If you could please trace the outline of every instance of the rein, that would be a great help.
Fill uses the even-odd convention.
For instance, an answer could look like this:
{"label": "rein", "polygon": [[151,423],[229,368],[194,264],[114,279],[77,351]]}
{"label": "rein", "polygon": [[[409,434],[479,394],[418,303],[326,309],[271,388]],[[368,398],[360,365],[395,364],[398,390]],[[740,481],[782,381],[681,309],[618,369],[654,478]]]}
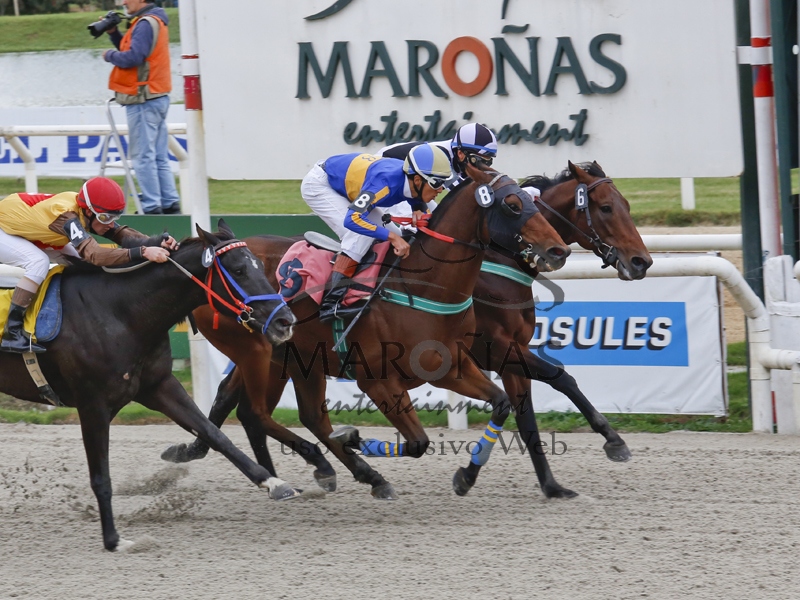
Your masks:
{"label": "rein", "polygon": [[481,243],[475,244],[444,235],[432,230],[427,227],[429,219],[431,215],[427,215],[417,218],[415,225],[413,217],[401,217],[385,214],[382,218],[385,223],[392,222],[399,225],[412,225],[419,231],[435,239],[448,243],[455,244],[460,244],[478,250],[485,250],[486,245]]}
{"label": "rein", "polygon": [[[205,283],[199,279],[170,257],[166,258],[184,274],[206,291],[207,301],[214,312],[213,319],[213,328],[218,330],[219,322],[219,311],[214,304],[215,299],[226,308],[237,315],[237,320],[251,333],[255,331],[249,324],[255,320],[252,316],[253,309],[248,303],[255,301],[279,300],[280,302],[270,314],[261,330],[262,334],[265,333],[278,310],[287,304],[280,293],[249,296],[228,272],[220,262],[219,256],[232,249],[246,247],[246,243],[238,240],[231,240],[223,243],[213,248],[214,254],[213,262],[208,267]],[[224,299],[211,288],[215,271],[219,274],[221,280],[233,304]],[[230,289],[229,282],[242,298],[241,300],[236,297]]]}
{"label": "rein", "polygon": [[[617,259],[617,250],[615,247],[603,242],[593,226],[588,201],[583,206],[579,206],[576,194],[576,210],[579,216],[581,212],[585,212],[587,223],[592,235],[587,234],[571,221],[541,199],[541,197],[534,199],[534,202],[539,203],[574,230],[583,236],[594,246],[595,250],[602,260],[604,268],[615,266]],[[603,183],[614,183],[610,178],[600,178],[585,186],[587,198],[589,193]]]}

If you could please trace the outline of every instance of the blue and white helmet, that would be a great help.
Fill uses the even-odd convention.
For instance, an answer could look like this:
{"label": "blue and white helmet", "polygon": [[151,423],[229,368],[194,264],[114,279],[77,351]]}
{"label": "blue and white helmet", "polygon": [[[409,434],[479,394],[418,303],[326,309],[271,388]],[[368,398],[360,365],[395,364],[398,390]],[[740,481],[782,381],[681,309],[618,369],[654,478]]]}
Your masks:
{"label": "blue and white helmet", "polygon": [[445,182],[452,177],[452,172],[450,160],[445,151],[433,144],[428,143],[415,146],[411,148],[402,168],[407,175],[420,175],[432,187],[437,189],[443,186]]}
{"label": "blue and white helmet", "polygon": [[495,157],[497,153],[497,140],[493,132],[485,126],[475,123],[471,123],[460,127],[450,144],[454,154],[456,150],[460,150],[466,154],[476,154],[486,157]]}

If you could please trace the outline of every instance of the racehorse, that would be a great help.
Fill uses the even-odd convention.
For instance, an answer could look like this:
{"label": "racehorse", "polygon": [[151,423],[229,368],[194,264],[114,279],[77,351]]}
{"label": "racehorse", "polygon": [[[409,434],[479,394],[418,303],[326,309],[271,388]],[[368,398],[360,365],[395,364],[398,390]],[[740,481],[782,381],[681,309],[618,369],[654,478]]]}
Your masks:
{"label": "racehorse", "polygon": [[[630,459],[630,452],[624,442],[581,391],[570,373],[525,350],[532,336],[536,321],[531,284],[538,270],[528,262],[489,250],[474,292],[477,326],[472,355],[482,368],[490,370],[501,365],[503,386],[516,408],[518,426],[534,448],[540,440],[530,393],[530,379],[537,379],[565,394],[581,412],[594,430],[606,437],[604,448],[610,460],[623,461]],[[544,214],[566,242],[576,242],[599,255],[616,268],[621,279],[642,279],[652,261],[630,216],[630,205],[598,164],[594,162],[578,165],[569,164],[567,169],[553,178],[538,176],[526,178],[521,185],[532,185],[542,190],[541,205]],[[220,426],[235,407],[259,463],[274,471],[266,445],[267,435],[285,444],[315,467],[314,477],[323,488],[331,491],[336,487],[335,471],[317,447],[272,421],[266,429],[253,414],[244,380],[251,366],[247,364],[234,369],[221,384],[208,419]],[[551,473],[545,454],[540,452],[530,452],[540,486],[546,497],[574,497],[575,493],[559,485]],[[182,462],[203,458],[209,449],[200,439],[188,445],[177,444],[164,453],[167,459]],[[265,374],[262,389],[266,390],[268,411],[272,412],[279,401],[287,380],[281,380],[273,370],[271,379]],[[575,208],[575,192],[580,183],[587,187],[587,212]],[[470,473],[459,473],[457,492],[464,493],[469,490]],[[511,352],[515,360],[506,360]]]}
{"label": "racehorse", "polygon": [[[430,442],[409,399],[408,390],[428,382],[474,398],[489,401],[495,409],[495,419],[502,422],[512,406],[504,392],[490,381],[461,350],[470,346],[475,325],[472,295],[486,247],[492,242],[511,254],[525,244],[551,268],[561,268],[570,251],[529,198],[510,178],[470,166],[470,180],[449,194],[432,215],[429,225],[430,231],[411,245],[411,254],[396,268],[397,275],[386,282],[385,292],[392,301],[374,301],[369,312],[351,329],[347,358],[341,359],[332,349],[334,341],[330,325],[322,324],[315,318],[319,307],[307,296],[290,303],[299,321],[292,341],[273,353],[273,369],[264,369],[268,356],[260,356],[248,346],[248,339],[229,326],[211,331],[209,311],[200,309],[193,314],[199,327],[208,340],[240,366],[252,412],[268,430],[275,426],[265,395],[271,380],[292,378],[299,399],[302,421],[351,471],[358,481],[372,485],[372,494],[378,498],[395,498],[393,487],[346,445],[329,439],[332,429],[324,411],[326,375],[343,373],[348,365],[352,367],[359,387],[398,429],[407,442],[390,446],[392,455],[418,457],[423,455]],[[267,274],[272,278],[280,258],[293,242],[284,238],[267,237],[247,239],[248,246],[265,262]],[[433,306],[436,314],[409,307],[412,301],[418,306]],[[334,473],[329,467],[314,474],[322,480]],[[169,449],[163,457],[168,460],[182,460]],[[493,203],[487,185],[491,185],[497,198]],[[263,459],[265,446],[256,450]]]}
{"label": "racehorse", "polygon": [[[90,474],[90,482],[98,503],[104,546],[109,551],[124,550],[133,543],[120,538],[114,524],[111,501],[112,493],[108,459],[110,422],[122,407],[133,401],[160,412],[216,450],[222,453],[256,485],[269,488],[271,497],[295,496],[295,491],[244,454],[202,414],[173,374],[168,330],[206,302],[258,333],[250,334],[241,326],[249,339],[279,344],[289,339],[296,319],[264,275],[262,267],[244,243],[238,241],[222,220],[216,235],[197,228],[198,238],[185,240],[165,264],[146,263],[146,268],[111,274],[89,265],[70,266],[62,273],[61,290],[63,317],[61,332],[38,358],[43,373],[63,405],[77,408]],[[0,391],[31,402],[43,402],[19,354],[0,353]]]}

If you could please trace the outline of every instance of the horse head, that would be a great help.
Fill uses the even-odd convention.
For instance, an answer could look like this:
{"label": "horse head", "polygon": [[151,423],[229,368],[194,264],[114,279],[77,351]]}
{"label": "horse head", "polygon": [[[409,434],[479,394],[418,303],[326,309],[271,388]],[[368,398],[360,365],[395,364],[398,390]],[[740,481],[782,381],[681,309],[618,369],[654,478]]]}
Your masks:
{"label": "horse head", "polygon": [[245,243],[236,239],[232,231],[221,218],[218,224],[219,232],[209,233],[196,225],[198,236],[204,245],[201,264],[208,269],[206,282],[214,293],[217,299],[208,294],[209,304],[216,310],[220,309],[235,317],[247,328],[260,330],[275,346],[291,338],[296,319],[281,297],[270,284],[264,272],[264,265],[250,250]]}
{"label": "horse head", "polygon": [[582,184],[586,186],[587,205],[585,219],[579,215],[580,210],[573,204],[571,218],[585,235],[576,237],[575,241],[585,248],[591,250],[601,257],[607,256],[606,264],[617,269],[619,278],[623,280],[636,280],[644,278],[653,261],[631,217],[629,203],[616,187],[611,179],[607,178],[599,164],[594,162],[584,168],[568,161],[568,169],[574,179],[573,195],[578,185]]}
{"label": "horse head", "polygon": [[570,250],[558,233],[540,212],[528,194],[522,191],[515,181],[507,176],[494,171],[481,169],[474,165],[467,164],[466,173],[476,184],[475,199],[486,211],[486,217],[483,224],[485,236],[498,246],[516,254],[535,255],[535,262],[542,270],[551,271],[561,268],[570,254]]}

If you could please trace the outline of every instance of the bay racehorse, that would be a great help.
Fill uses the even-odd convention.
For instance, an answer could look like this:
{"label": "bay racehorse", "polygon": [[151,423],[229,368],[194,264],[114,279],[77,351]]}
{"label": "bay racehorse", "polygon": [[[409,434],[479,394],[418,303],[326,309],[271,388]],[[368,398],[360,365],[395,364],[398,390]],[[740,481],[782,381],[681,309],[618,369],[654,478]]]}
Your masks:
{"label": "bay racehorse", "polygon": [[[526,350],[536,324],[531,283],[537,275],[537,269],[527,261],[488,250],[473,294],[477,322],[475,340],[470,352],[484,370],[500,369],[504,388],[516,409],[518,427],[536,449],[540,440],[530,393],[530,380],[542,381],[567,396],[586,418],[593,430],[606,438],[605,450],[611,461],[629,460],[630,452],[624,442],[581,391],[572,376],[563,369]],[[616,268],[621,279],[642,279],[652,261],[630,216],[630,205],[598,164],[594,162],[577,165],[569,164],[567,169],[553,178],[538,176],[526,178],[521,185],[538,187],[543,193],[539,203],[543,214],[567,243],[575,242],[605,258],[606,263]],[[333,468],[317,447],[272,421],[266,429],[252,411],[245,381],[248,365],[234,369],[221,384],[208,418],[219,426],[235,408],[259,463],[274,471],[266,444],[267,435],[285,444],[315,468],[314,476],[324,489],[333,490],[337,486]],[[557,484],[550,470],[545,454],[540,451],[530,453],[542,491],[548,497],[573,497],[575,493]],[[200,439],[188,445],[181,444],[171,447],[165,454],[166,458],[180,462],[203,458],[209,449]],[[273,370],[272,377],[260,388],[266,391],[267,404],[270,414],[277,405],[286,382]],[[473,480],[468,467],[456,477],[457,492],[465,494]],[[587,209],[577,209],[575,205],[576,190],[581,183],[587,187]]]}
{"label": "bay racehorse", "polygon": [[[86,264],[69,267],[62,273],[61,290],[63,317],[61,332],[38,357],[42,371],[63,405],[77,408],[92,486],[97,499],[105,549],[112,551],[128,548],[132,542],[121,540],[114,524],[108,454],[110,422],[123,406],[134,401],[163,414],[223,454],[256,485],[268,488],[272,497],[294,496],[296,492],[246,456],[202,414],[173,374],[168,331],[200,305],[213,301],[214,309],[230,316],[229,321],[257,330],[254,334],[237,325],[254,344],[282,343],[289,339],[296,319],[264,275],[263,268],[244,243],[238,241],[221,220],[217,235],[197,229],[199,237],[184,241],[165,264],[148,263],[145,268],[112,274]],[[43,403],[20,355],[0,352],[0,391],[20,399]]]}
{"label": "bay racehorse", "polygon": [[[472,295],[486,248],[492,242],[512,254],[527,245],[526,254],[535,254],[551,268],[561,268],[570,251],[529,198],[510,178],[470,167],[470,180],[449,194],[432,215],[429,234],[419,234],[409,254],[386,281],[384,292],[390,300],[376,300],[347,336],[349,347],[344,360],[333,351],[334,341],[331,326],[317,321],[318,306],[307,295],[290,304],[299,321],[292,340],[272,353],[273,369],[264,368],[270,356],[259,355],[230,323],[216,331],[210,329],[210,312],[199,308],[193,315],[205,337],[239,366],[250,401],[248,408],[268,431],[276,426],[270,415],[274,406],[266,403],[268,387],[291,377],[298,397],[302,422],[345,464],[358,481],[370,484],[375,498],[394,498],[395,490],[350,447],[361,440],[330,440],[332,430],[325,408],[325,375],[342,376],[350,366],[360,389],[370,398],[405,438],[404,444],[371,444],[379,453],[383,447],[390,455],[421,457],[430,443],[407,392],[426,382],[493,404],[495,422],[503,422],[512,407],[506,395],[479,370],[464,351],[471,344],[475,325]],[[248,238],[248,246],[262,259],[273,282],[279,260],[294,241],[281,237]],[[162,456],[168,460],[183,460],[181,449],[170,448]],[[324,485],[333,472],[329,465],[314,474]],[[267,456],[263,439],[255,445],[260,460]],[[498,199],[493,202],[484,187],[491,184]],[[305,447],[319,460],[319,450],[306,442]],[[412,302],[431,311],[427,313],[408,306]],[[304,442],[295,435],[297,445]]]}

